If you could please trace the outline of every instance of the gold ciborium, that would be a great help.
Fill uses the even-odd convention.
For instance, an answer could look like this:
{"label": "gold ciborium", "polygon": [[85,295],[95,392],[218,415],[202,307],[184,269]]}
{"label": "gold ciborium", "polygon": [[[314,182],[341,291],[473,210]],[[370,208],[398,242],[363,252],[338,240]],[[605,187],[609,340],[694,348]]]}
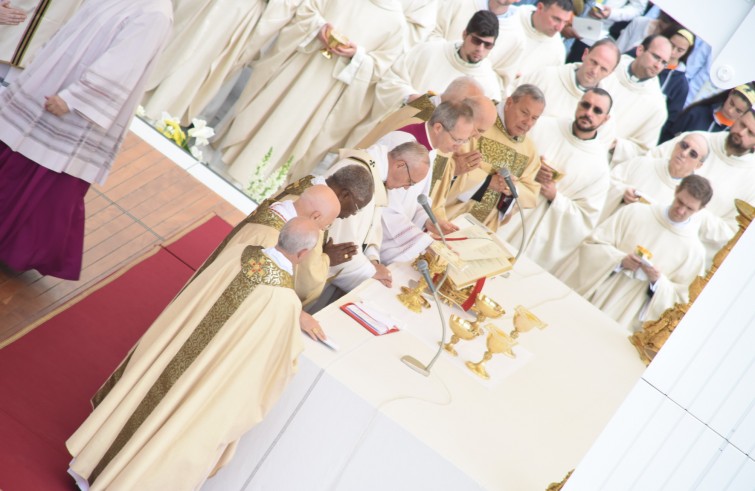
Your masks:
{"label": "gold ciborium", "polygon": [[454,346],[459,340],[471,340],[478,336],[481,332],[476,332],[474,326],[471,322],[456,315],[451,315],[450,320],[451,329],[453,334],[449,342],[444,344],[441,342],[445,351],[446,351],[453,356],[458,356]]}
{"label": "gold ciborium", "polygon": [[512,347],[517,344],[516,340],[509,336],[506,332],[489,323],[486,327],[488,334],[486,342],[487,349],[480,361],[475,363],[467,360],[466,366],[476,374],[486,380],[490,378],[488,373],[484,366],[486,362],[490,360],[495,353],[503,353],[511,357],[515,357]]}
{"label": "gold ciborium", "polygon": [[478,294],[475,300],[474,306],[470,309],[477,314],[477,318],[471,323],[476,334],[477,335],[482,334],[481,327],[482,323],[488,318],[495,319],[500,317],[505,314],[504,309],[495,301],[483,294]]}
{"label": "gold ciborium", "polygon": [[[345,45],[349,43],[348,39],[344,36],[336,32],[332,29],[330,29],[327,36],[328,46],[331,50],[341,45]],[[332,54],[326,47],[320,50],[321,54],[328,59],[332,59]]]}
{"label": "gold ciborium", "polygon": [[[396,296],[402,304],[414,312],[419,313],[425,308],[430,308],[430,303],[421,294],[429,287],[423,276],[420,276],[417,286],[413,288],[406,286],[400,287],[401,293]],[[417,261],[424,258],[428,263],[429,270],[432,275],[436,275],[446,270],[447,264],[443,262],[435,255],[430,255],[425,253],[419,256],[412,265],[417,269]]]}

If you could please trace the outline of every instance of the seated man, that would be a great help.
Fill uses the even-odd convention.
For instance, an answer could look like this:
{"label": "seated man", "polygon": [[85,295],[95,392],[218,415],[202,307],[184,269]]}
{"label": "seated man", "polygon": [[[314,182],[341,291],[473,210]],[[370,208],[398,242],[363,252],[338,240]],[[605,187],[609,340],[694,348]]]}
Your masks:
{"label": "seated man", "polygon": [[443,198],[437,200],[434,209],[437,215],[451,220],[465,213],[470,213],[492,230],[497,230],[513,201],[511,192],[499,172],[504,167],[509,170],[519,195],[519,205],[526,209],[535,207],[540,186],[535,180],[540,164],[537,150],[527,135],[545,109],[545,98],[537,87],[525,84],[518,87],[504,104],[498,104],[498,117],[495,124],[481,136],[472,140],[471,149],[479,151],[482,162],[470,172],[456,177],[446,192],[435,194]]}
{"label": "seated man", "polygon": [[692,174],[681,181],[671,205],[646,205],[637,203],[624,207],[599,226],[589,238],[584,241],[573,261],[564,262],[558,272],[568,285],[628,330],[639,330],[642,322],[658,318],[665,309],[676,303],[688,301],[688,288],[693,279],[704,271],[705,251],[698,237],[699,221],[692,217],[709,202],[713,192],[708,180]]}
{"label": "seated man", "polygon": [[670,158],[666,159],[647,156],[637,157],[614,167],[610,174],[610,185],[603,211],[601,221],[615,212],[624,205],[642,201],[648,203],[666,203],[672,200],[679,182],[685,177],[692,174],[701,167],[708,157],[709,149],[706,138],[701,133],[689,133],[677,142]]}
{"label": "seated man", "polygon": [[608,142],[597,137],[600,128],[609,119],[612,101],[610,95],[600,87],[587,90],[581,99],[573,118],[542,118],[530,134],[541,156],[542,165],[535,180],[541,185],[536,207],[523,211],[524,223],[515,216],[499,232],[513,247],[520,247],[524,233],[524,248],[526,255],[548,271],[552,271],[575,250],[596,226],[608,187]]}
{"label": "seated man", "polygon": [[296,370],[298,355],[303,349],[299,326],[300,301],[294,291],[293,270],[317,243],[319,226],[307,218],[292,218],[281,229],[274,248],[236,244],[228,247],[168,305],[93,399],[94,411],[67,441],[66,446],[73,457],[69,471],[82,489],[199,489],[206,479],[230,460],[242,435],[262,420],[277,400]]}

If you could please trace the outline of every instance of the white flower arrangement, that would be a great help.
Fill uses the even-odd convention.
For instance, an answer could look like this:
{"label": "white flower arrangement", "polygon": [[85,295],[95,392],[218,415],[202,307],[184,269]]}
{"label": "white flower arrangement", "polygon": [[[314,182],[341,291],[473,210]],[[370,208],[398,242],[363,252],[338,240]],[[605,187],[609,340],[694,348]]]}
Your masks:
{"label": "white flower arrangement", "polygon": [[206,163],[202,149],[209,144],[209,139],[215,135],[214,128],[207,126],[206,121],[196,118],[192,119],[192,126],[186,133],[182,128],[178,119],[163,111],[161,118],[155,121],[149,119],[143,106],[139,105],[135,114],[153,126],[159,132],[178,146],[189,153],[199,162]]}
{"label": "white flower arrangement", "polygon": [[266,176],[273,149],[271,147],[260,162],[255,168],[254,172],[245,192],[251,198],[257,203],[261,203],[281,187],[285,181],[289,171],[293,162],[293,155],[287,160],[288,161],[269,177]]}

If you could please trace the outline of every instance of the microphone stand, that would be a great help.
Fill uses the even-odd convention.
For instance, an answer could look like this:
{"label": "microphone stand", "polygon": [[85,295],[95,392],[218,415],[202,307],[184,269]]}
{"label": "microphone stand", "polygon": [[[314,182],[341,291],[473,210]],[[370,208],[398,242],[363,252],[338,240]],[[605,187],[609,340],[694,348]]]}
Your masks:
{"label": "microphone stand", "polygon": [[406,355],[401,358],[402,362],[417,372],[427,377],[430,373],[432,367],[439,357],[443,349],[443,343],[445,342],[446,328],[447,330],[445,319],[442,312],[440,301],[438,297],[436,288],[431,280],[427,262],[421,259],[418,263],[418,268],[425,278],[432,293],[434,298],[441,321],[442,329],[442,335],[438,350],[429,363],[425,366],[414,357]]}

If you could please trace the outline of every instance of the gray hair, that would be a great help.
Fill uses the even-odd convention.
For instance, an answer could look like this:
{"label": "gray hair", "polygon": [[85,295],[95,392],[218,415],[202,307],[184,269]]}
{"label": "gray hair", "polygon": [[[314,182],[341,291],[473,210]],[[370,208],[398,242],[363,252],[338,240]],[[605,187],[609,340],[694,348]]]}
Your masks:
{"label": "gray hair", "polygon": [[514,102],[518,102],[522,97],[527,96],[538,102],[543,102],[545,105],[545,96],[541,89],[534,85],[530,84],[522,84],[514,90],[514,91],[510,96]]}
{"label": "gray hair", "polygon": [[456,78],[449,83],[442,95],[446,98],[450,98],[456,100],[460,100],[471,95],[484,95],[484,89],[478,81],[469,76],[462,76]]}
{"label": "gray hair", "polygon": [[348,165],[340,169],[327,178],[327,183],[333,183],[341,189],[348,190],[358,203],[368,203],[372,198],[374,194],[374,180],[371,173],[364,165],[357,164]]}
{"label": "gray hair", "polygon": [[282,228],[279,235],[277,244],[280,249],[289,254],[296,254],[305,249],[312,250],[318,242],[319,236],[319,231],[316,227],[308,226],[309,219],[299,217],[295,217],[287,222]]}
{"label": "gray hair", "polygon": [[401,159],[406,161],[411,167],[416,167],[419,162],[427,166],[430,166],[429,157],[429,152],[425,146],[415,141],[408,141],[397,146],[388,152],[388,156],[392,159]]}
{"label": "gray hair", "polygon": [[440,123],[447,131],[453,129],[456,125],[458,120],[462,118],[472,122],[474,118],[474,113],[472,108],[466,102],[460,101],[446,101],[438,105],[433,112],[428,122],[431,127],[436,123]]}

